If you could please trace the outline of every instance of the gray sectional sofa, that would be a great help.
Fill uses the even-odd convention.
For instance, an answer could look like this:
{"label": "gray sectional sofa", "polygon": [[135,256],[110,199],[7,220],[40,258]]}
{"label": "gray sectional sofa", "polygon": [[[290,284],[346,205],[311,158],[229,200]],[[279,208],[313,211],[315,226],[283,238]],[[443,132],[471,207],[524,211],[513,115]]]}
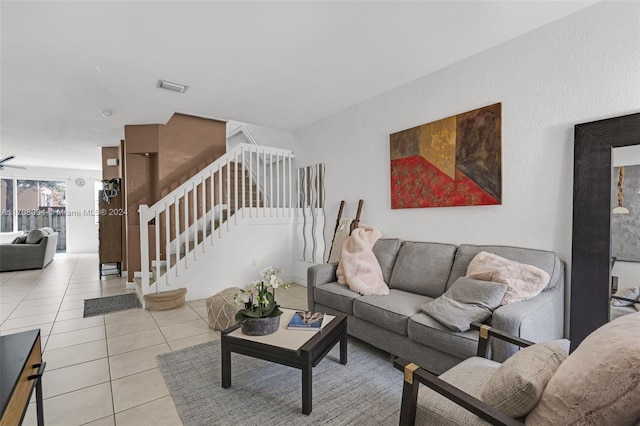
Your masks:
{"label": "gray sectional sofa", "polygon": [[[379,239],[372,249],[381,266],[385,281],[390,287],[390,295],[362,296],[337,283],[336,272],[337,264],[322,264],[308,268],[307,288],[309,309],[333,314],[342,313],[348,315],[348,333],[393,355],[405,358],[436,374],[440,374],[465,359],[475,355],[479,332],[471,330],[463,332],[453,331],[420,310],[423,305],[441,295],[459,278],[465,276],[470,261],[482,250],[518,262],[535,266],[550,274],[550,281],[542,292],[529,300],[511,303],[497,308],[488,321],[496,328],[532,341],[540,341],[562,338],[564,331],[564,264],[555,253],[541,250],[502,246],[455,245],[438,243],[402,241],[398,239]],[[491,349],[493,360],[503,361],[518,350],[513,345],[494,339]]]}
{"label": "gray sectional sofa", "polygon": [[16,238],[11,244],[0,244],[0,272],[25,270],[32,269],[42,269],[52,261],[56,253],[58,233],[51,228],[47,227],[29,231],[29,234]]}

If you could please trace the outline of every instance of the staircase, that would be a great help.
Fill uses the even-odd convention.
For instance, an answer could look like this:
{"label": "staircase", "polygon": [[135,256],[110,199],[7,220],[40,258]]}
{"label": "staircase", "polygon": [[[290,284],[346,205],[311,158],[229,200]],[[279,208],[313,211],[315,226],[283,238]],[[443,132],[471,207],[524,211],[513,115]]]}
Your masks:
{"label": "staircase", "polygon": [[196,271],[212,266],[211,252],[223,245],[234,231],[249,223],[285,222],[292,223],[295,212],[297,196],[294,192],[293,152],[286,150],[241,143],[206,167],[152,206],[140,205],[139,211],[140,217],[141,277],[137,285],[141,301],[149,294],[190,287],[194,277],[200,275]]}

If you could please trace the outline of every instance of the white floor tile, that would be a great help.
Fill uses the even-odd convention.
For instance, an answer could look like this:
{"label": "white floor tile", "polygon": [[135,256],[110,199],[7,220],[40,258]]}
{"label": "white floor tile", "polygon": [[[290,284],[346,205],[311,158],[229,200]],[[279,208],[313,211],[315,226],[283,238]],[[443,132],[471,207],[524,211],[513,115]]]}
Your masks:
{"label": "white floor tile", "polygon": [[69,366],[46,372],[46,380],[43,380],[43,394],[45,399],[104,383],[108,383],[110,379],[109,364],[107,358],[103,358],[95,360]]}
{"label": "white floor tile", "polygon": [[170,395],[160,371],[157,368],[112,381],[113,398],[114,408],[116,414],[123,411],[155,400],[162,397]]}
{"label": "white floor tile", "polygon": [[52,335],[49,338],[45,349],[51,350],[99,340],[106,338],[105,329],[104,325],[85,329]]}
{"label": "white floor tile", "polygon": [[106,339],[66,347],[62,348],[45,350],[43,354],[43,360],[47,363],[46,370],[47,372],[72,365],[94,360],[108,357]]}
{"label": "white floor tile", "polygon": [[158,426],[180,426],[182,423],[176,409],[172,399],[169,395],[156,400],[116,414],[116,421],[118,426],[139,426],[144,424]]}

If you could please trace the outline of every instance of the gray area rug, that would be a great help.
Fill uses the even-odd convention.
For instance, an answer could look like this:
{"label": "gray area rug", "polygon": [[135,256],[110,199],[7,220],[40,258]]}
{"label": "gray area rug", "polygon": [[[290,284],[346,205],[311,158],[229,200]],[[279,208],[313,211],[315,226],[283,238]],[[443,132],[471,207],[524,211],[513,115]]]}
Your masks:
{"label": "gray area rug", "polygon": [[210,342],[157,356],[158,365],[185,426],[223,425],[243,426],[252,425],[398,425],[399,419],[403,374],[392,366],[389,355],[353,338],[349,337],[347,365],[339,365],[339,344],[313,370],[313,412],[308,416],[301,413],[301,374],[300,370],[232,353],[232,386],[226,390],[221,387],[221,366],[219,341]]}
{"label": "gray area rug", "polygon": [[99,315],[135,308],[141,308],[141,305],[136,294],[134,293],[129,293],[125,294],[89,299],[84,299],[84,310],[83,317],[87,317]]}

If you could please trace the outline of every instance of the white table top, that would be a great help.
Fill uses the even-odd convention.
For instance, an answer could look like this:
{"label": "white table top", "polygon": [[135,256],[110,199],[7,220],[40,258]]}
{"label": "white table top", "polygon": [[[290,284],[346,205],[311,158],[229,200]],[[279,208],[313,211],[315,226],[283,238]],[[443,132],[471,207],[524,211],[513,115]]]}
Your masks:
{"label": "white table top", "polygon": [[[279,308],[283,313],[280,320],[279,328],[275,333],[264,336],[253,336],[245,335],[239,328],[228,334],[229,336],[257,342],[292,350],[297,350],[301,347],[320,331],[303,329],[299,330],[291,330],[287,329],[287,325],[297,310],[283,308]],[[332,315],[325,314],[326,318],[323,324],[323,328],[332,320],[336,317]]]}

